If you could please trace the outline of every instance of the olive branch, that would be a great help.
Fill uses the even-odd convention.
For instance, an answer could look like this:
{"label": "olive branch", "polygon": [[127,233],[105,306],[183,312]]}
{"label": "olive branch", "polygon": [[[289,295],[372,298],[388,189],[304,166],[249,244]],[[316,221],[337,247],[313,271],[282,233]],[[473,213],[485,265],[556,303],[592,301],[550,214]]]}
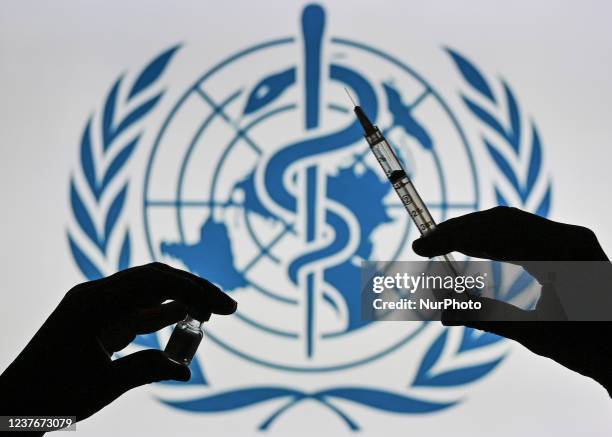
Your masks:
{"label": "olive branch", "polygon": [[[159,102],[165,90],[152,91],[179,46],[174,46],[155,58],[144,68],[133,82],[125,98],[121,100],[120,95],[125,85],[123,76],[116,79],[105,100],[103,111],[96,117],[95,113],[89,117],[81,137],[79,167],[70,179],[70,204],[76,226],[70,226],[67,233],[71,253],[79,269],[88,280],[94,280],[130,266],[131,252],[131,242],[129,228],[121,225],[121,217],[125,207],[129,181],[124,177],[126,168],[132,155],[139,145],[142,133],[136,130]],[[119,242],[118,249],[112,250],[113,242]],[[118,113],[126,114],[118,117]]]}
{"label": "olive branch", "polygon": [[[475,65],[466,58],[454,50],[447,48],[448,52],[462,76],[470,87],[471,94],[475,94],[484,104],[479,103],[467,93],[461,93],[461,97],[468,110],[483,126],[482,141],[493,163],[506,183],[495,182],[494,187],[495,198],[499,206],[518,206],[527,210],[531,204],[534,213],[546,217],[550,210],[552,195],[551,180],[543,180],[544,186],[543,194],[539,193],[536,188],[539,181],[543,179],[542,164],[542,147],[539,133],[534,121],[530,120],[526,135],[522,126],[521,109],[510,85],[502,78],[503,100],[496,96],[485,77]],[[474,366],[469,366],[441,373],[433,371],[447,345],[448,331],[446,328],[431,345],[424,358],[413,382],[413,386],[444,386],[462,384],[479,378],[491,371],[500,363],[503,357]],[[527,272],[521,272],[506,290],[501,290],[503,272],[502,264],[494,262],[492,266],[494,293],[508,301],[518,296],[532,284],[532,279]],[[463,332],[461,343],[455,355],[477,348],[497,343],[504,338],[488,333],[481,333],[471,328],[461,328]]]}

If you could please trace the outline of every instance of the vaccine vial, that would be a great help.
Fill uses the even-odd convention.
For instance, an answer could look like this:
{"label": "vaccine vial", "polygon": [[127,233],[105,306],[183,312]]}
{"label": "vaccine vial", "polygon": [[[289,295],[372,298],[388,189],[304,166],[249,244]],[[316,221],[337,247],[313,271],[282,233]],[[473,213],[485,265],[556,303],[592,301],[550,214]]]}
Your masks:
{"label": "vaccine vial", "polygon": [[203,327],[204,321],[197,320],[188,314],[183,320],[177,323],[165,348],[165,354],[172,360],[180,364],[189,365],[193,358],[203,337]]}

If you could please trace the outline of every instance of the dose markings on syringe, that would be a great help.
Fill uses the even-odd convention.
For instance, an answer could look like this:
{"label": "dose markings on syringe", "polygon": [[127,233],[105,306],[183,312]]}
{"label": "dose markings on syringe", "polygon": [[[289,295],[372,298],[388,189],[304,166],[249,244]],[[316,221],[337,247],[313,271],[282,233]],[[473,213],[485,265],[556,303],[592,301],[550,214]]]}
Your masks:
{"label": "dose markings on syringe", "polygon": [[409,193],[409,186],[413,191],[414,188],[408,179],[402,179],[402,180],[393,184],[394,187],[402,202],[409,214],[413,219],[418,228],[423,232],[436,226],[428,212],[423,205],[417,206]]}

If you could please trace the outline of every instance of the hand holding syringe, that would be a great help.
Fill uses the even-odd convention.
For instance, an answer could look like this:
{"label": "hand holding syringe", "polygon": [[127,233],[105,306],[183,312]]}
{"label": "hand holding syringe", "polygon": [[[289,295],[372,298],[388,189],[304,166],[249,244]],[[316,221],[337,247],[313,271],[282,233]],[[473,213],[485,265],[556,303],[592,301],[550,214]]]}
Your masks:
{"label": "hand holding syringe", "polygon": [[[391,147],[377,126],[373,125],[367,117],[360,106],[356,105],[347,90],[347,93],[354,105],[354,111],[364,130],[365,136],[372,151],[402,202],[422,236],[436,228],[436,223],[428,210],[426,205],[421,198]],[[441,257],[446,261],[449,268],[453,275],[458,274],[456,265],[451,254],[446,254]]]}

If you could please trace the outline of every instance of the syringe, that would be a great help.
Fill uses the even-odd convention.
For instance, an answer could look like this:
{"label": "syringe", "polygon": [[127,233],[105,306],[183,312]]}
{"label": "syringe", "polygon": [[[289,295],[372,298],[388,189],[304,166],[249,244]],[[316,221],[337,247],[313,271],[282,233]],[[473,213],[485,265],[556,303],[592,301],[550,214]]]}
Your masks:
{"label": "syringe", "polygon": [[[399,197],[402,203],[420,232],[422,236],[428,233],[435,229],[436,224],[427,207],[416,190],[412,182],[409,178],[392,148],[383,135],[379,128],[371,123],[360,106],[354,105],[354,111],[364,130],[364,135],[373,153],[392,185]],[[446,262],[449,269],[453,275],[458,276],[458,270],[453,257],[450,253],[441,256]],[[349,93],[349,98],[354,102]]]}

